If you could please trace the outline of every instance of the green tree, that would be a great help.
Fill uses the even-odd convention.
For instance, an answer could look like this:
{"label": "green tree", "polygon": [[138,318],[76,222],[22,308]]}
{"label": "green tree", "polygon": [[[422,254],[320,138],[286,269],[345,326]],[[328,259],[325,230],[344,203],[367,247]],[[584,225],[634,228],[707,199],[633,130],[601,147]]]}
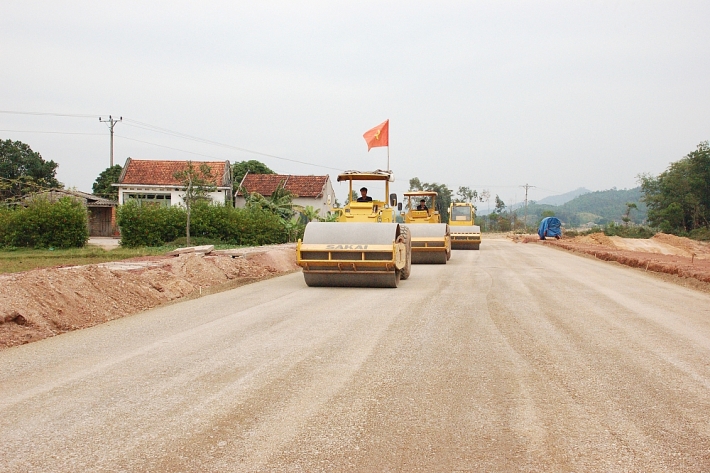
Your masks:
{"label": "green tree", "polygon": [[710,144],[706,141],[698,144],[697,149],[678,161],[671,164],[668,169],[657,177],[641,174],[639,178],[644,195],[643,200],[648,208],[648,219],[651,224],[658,227],[665,232],[680,234],[686,234],[696,229],[710,227]]}
{"label": "green tree", "polygon": [[95,195],[114,200],[118,200],[118,188],[111,185],[118,183],[123,167],[117,164],[112,167],[110,167],[100,173],[93,184],[92,190]]}
{"label": "green tree", "polygon": [[33,151],[28,145],[19,141],[14,141],[8,140],[0,140],[0,200],[19,198],[28,193],[43,189],[61,187],[63,186],[55,177],[58,164],[53,161],[45,161],[38,152]]}
{"label": "green tree", "polygon": [[495,201],[495,207],[494,212],[500,215],[501,214],[505,211],[506,206],[503,200],[497,195],[496,194]]}
{"label": "green tree", "polygon": [[321,221],[325,220],[320,216],[320,209],[317,209],[312,206],[308,205],[309,206],[302,207],[298,206],[298,211],[304,221],[303,223],[307,223],[313,221]]}
{"label": "green tree", "polygon": [[243,161],[237,162],[232,165],[233,187],[233,194],[237,191],[238,187],[247,173],[256,174],[275,174],[275,172],[259,161],[255,160],[251,160],[247,161]]}
{"label": "green tree", "polygon": [[283,181],[281,182],[274,191],[271,196],[267,197],[257,193],[251,193],[246,198],[246,208],[256,207],[273,212],[284,221],[292,219],[294,215],[294,211],[292,201],[294,196],[291,192],[285,189]]}
{"label": "green tree", "polygon": [[477,191],[465,186],[461,186],[463,187],[459,187],[457,194],[459,196],[456,200],[456,202],[464,202],[473,203],[477,202],[479,197]]}
{"label": "green tree", "polygon": [[206,163],[202,163],[198,168],[192,161],[187,161],[186,166],[183,170],[174,173],[174,178],[181,182],[184,189],[183,200],[186,210],[186,244],[190,246],[190,237],[191,211],[195,203],[200,200],[204,200],[210,192],[214,192],[216,189],[210,167]]}
{"label": "green tree", "polygon": [[632,203],[628,202],[626,204],[627,208],[626,212],[622,218],[622,220],[627,227],[628,225],[631,220],[630,214],[632,209],[638,209],[638,207],[636,203]]}

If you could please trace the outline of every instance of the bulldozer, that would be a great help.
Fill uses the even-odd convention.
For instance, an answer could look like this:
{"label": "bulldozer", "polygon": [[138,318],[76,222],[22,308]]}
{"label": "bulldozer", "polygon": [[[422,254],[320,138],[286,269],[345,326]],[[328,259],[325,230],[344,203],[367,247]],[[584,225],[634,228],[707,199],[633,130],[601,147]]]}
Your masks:
{"label": "bulldozer", "polygon": [[[404,222],[410,229],[412,243],[412,264],[446,264],[451,254],[451,242],[449,225],[441,222],[441,217],[436,205],[437,192],[431,191],[410,191],[403,194],[404,198],[407,202],[407,211],[403,214]],[[423,201],[425,209],[419,209],[418,204]]]}
{"label": "bulldozer", "polygon": [[302,267],[305,281],[308,286],[365,287],[397,287],[400,281],[408,278],[411,272],[412,254],[411,240],[408,227],[396,222],[397,196],[389,193],[389,183],[395,181],[391,171],[378,170],[370,172],[348,171],[338,175],[337,182],[349,182],[349,196],[353,196],[353,182],[384,182],[385,200],[350,201],[342,208],[330,208],[335,216],[335,222],[310,222],[306,226],[303,238],[298,240],[296,251],[296,263]]}
{"label": "bulldozer", "polygon": [[481,233],[480,226],[474,225],[475,209],[471,203],[463,202],[453,202],[449,208],[449,223],[451,231],[451,245],[453,249],[468,249],[479,250],[481,241]]}

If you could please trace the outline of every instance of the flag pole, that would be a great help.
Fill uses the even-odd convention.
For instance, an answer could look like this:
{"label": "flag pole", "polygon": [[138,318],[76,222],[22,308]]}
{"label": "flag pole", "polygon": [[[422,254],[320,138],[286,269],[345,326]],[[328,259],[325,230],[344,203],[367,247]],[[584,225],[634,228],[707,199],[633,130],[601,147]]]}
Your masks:
{"label": "flag pole", "polygon": [[387,135],[388,136],[387,147],[388,152],[387,155],[387,170],[389,173],[390,169],[390,155],[389,136],[389,118],[387,121],[388,132]]}

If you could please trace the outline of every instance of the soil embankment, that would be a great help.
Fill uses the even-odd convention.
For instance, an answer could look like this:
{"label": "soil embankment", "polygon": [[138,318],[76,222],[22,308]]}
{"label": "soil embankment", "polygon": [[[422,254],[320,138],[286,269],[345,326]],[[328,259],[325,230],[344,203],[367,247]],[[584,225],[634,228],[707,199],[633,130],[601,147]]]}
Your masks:
{"label": "soil embankment", "polygon": [[618,237],[609,237],[600,232],[594,234],[556,240],[551,240],[540,241],[537,236],[525,235],[515,235],[510,238],[517,242],[528,243],[535,242],[560,248],[574,252],[586,254],[605,261],[611,261],[652,272],[676,276],[690,280],[695,280],[705,284],[710,284],[710,244],[668,234],[658,234],[649,239],[630,239]]}
{"label": "soil embankment", "polygon": [[207,254],[183,254],[179,256],[148,257],[95,265],[46,268],[0,276],[0,349],[35,341],[70,331],[85,328],[146,310],[175,300],[202,295],[264,279],[296,270],[294,244],[214,252]]}

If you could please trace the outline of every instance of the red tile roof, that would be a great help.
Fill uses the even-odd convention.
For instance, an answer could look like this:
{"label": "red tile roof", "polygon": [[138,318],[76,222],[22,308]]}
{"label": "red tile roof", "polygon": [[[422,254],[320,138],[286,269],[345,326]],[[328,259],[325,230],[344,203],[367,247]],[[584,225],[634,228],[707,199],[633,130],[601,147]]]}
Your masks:
{"label": "red tile roof", "polygon": [[[168,186],[180,186],[181,182],[173,176],[174,174],[185,169],[188,161],[141,160],[128,158],[125,166],[119,180],[119,184],[159,185]],[[231,187],[231,173],[229,161],[204,162],[200,161],[192,161],[195,166],[199,169],[202,164],[206,164],[210,167],[214,185],[218,187]]]}
{"label": "red tile roof", "polygon": [[[311,175],[307,176],[293,175],[265,174],[247,174],[242,183],[242,187],[249,193],[256,192],[264,196],[271,196],[279,184],[283,182],[286,190],[299,197],[304,197],[317,198],[323,195],[329,176],[315,176]],[[242,196],[241,188],[236,195]]]}

